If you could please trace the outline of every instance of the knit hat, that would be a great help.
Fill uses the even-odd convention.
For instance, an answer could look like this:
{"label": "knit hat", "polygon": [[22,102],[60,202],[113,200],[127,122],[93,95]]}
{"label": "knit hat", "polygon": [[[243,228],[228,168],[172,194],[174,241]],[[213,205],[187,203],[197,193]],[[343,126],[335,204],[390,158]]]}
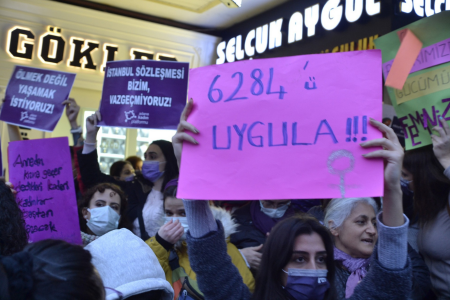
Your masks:
{"label": "knit hat", "polygon": [[[156,256],[148,245],[142,240],[126,229],[113,230],[95,240],[85,247],[92,255],[92,263],[98,271],[103,281],[104,286],[110,288],[114,289],[122,293],[125,299],[132,296],[155,290],[163,290],[165,294],[162,300],[173,300],[174,294],[173,289],[170,284],[165,278],[165,274]],[[119,298],[119,295],[110,289],[105,289],[106,295],[106,300],[115,300]]]}

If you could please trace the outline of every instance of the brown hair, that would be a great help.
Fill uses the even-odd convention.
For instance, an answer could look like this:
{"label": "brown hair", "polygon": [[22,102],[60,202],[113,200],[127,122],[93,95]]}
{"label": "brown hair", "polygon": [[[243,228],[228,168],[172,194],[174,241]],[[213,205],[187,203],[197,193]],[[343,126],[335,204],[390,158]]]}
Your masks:
{"label": "brown hair", "polygon": [[411,173],[413,178],[414,196],[414,212],[418,217],[421,225],[434,219],[441,210],[445,209],[448,199],[450,188],[450,180],[444,174],[444,169],[434,154],[432,145],[427,146],[407,151],[404,160],[403,167]]}
{"label": "brown hair", "polygon": [[120,215],[121,217],[119,222],[118,229],[125,228],[131,231],[132,229],[132,224],[130,223],[126,214],[127,202],[127,198],[125,194],[120,187],[114,184],[108,183],[100,183],[89,189],[85,192],[81,200],[78,204],[78,211],[81,231],[87,233],[87,228],[86,221],[83,216],[82,212],[83,208],[90,207],[90,202],[96,192],[104,193],[107,188],[115,192],[119,195],[121,201],[120,210]]}

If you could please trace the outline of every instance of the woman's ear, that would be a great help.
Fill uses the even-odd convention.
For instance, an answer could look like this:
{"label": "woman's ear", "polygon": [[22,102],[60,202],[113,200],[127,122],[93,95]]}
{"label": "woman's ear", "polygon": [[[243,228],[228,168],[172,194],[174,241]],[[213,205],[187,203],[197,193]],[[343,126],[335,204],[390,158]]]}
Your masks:
{"label": "woman's ear", "polygon": [[90,212],[86,209],[88,208],[83,208],[82,211],[83,218],[86,220],[89,220],[90,218]]}
{"label": "woman's ear", "polygon": [[113,176],[113,177],[115,180],[120,181],[120,177],[118,176]]}
{"label": "woman's ear", "polygon": [[338,236],[339,236],[338,230],[336,228],[333,220],[329,220],[328,223],[328,227],[332,235],[337,237]]}

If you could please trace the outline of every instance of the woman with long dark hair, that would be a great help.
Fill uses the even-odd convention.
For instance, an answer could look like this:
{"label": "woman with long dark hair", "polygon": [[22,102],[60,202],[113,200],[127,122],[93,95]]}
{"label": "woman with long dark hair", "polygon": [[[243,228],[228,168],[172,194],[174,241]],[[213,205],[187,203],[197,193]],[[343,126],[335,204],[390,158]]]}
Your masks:
{"label": "woman with long dark hair", "polygon": [[[299,225],[295,226],[295,217],[282,221],[273,228],[263,250],[262,263],[256,283],[253,299],[263,300],[284,299],[335,299],[334,288],[334,276],[335,268],[332,262],[334,255],[331,237],[325,234],[326,230],[318,222],[309,217],[299,217]],[[400,178],[403,150],[393,130],[380,122],[371,119],[370,124],[385,134],[386,138],[371,140],[361,144],[363,148],[384,147],[363,155],[367,158],[384,158],[386,163],[384,174],[384,201],[383,212],[377,216],[377,223],[381,228],[379,236],[379,247],[374,253],[370,270],[361,283],[357,285],[350,299],[405,299],[405,295],[409,295],[412,283],[411,265],[408,260],[406,247],[408,220],[403,214],[402,205],[402,193],[400,187]],[[187,239],[191,266],[196,273],[199,286],[207,299],[251,299],[252,295],[242,282],[242,279],[225,253],[226,246],[224,241],[222,224],[214,219],[205,201],[194,201],[184,200],[189,229]],[[185,120],[192,109],[194,103],[190,100],[182,114],[177,133],[172,139],[178,163],[180,163],[183,143],[185,141],[198,145],[196,139],[183,131],[188,130],[194,133],[199,131]],[[393,258],[398,260],[396,269],[389,265]],[[303,229],[307,223],[311,227],[310,231]]]}
{"label": "woman with long dark hair", "polygon": [[419,231],[417,241],[418,248],[423,257],[430,271],[433,288],[439,299],[450,299],[450,237],[450,202],[449,198],[450,184],[450,128],[446,121],[440,118],[440,125],[433,128],[439,135],[433,134],[432,139],[433,145],[423,147],[408,151],[406,154],[408,162],[404,167],[412,176],[410,184],[413,194],[415,215],[418,219],[419,227]]}
{"label": "woman with long dark hair", "polygon": [[22,211],[19,206],[22,201],[19,200],[19,205],[18,204],[9,186],[7,186],[4,181],[0,181],[0,255],[6,256],[11,255],[22,250],[28,243],[28,234],[25,227],[25,223]]}
{"label": "woman with long dark hair", "polygon": [[133,232],[144,240],[146,240],[155,235],[159,226],[158,222],[159,218],[163,213],[163,194],[164,188],[168,181],[178,177],[178,169],[171,141],[158,140],[151,143],[144,155],[145,159],[142,167],[142,171],[129,181],[120,181],[108,175],[102,173],[99,168],[96,146],[96,138],[98,130],[97,123],[102,118],[98,110],[97,112],[86,119],[86,139],[82,151],[78,153],[78,158],[82,180],[84,184],[87,188],[91,187],[98,183],[107,182],[116,184],[124,190],[128,198],[128,205],[127,214],[129,219],[133,224]]}

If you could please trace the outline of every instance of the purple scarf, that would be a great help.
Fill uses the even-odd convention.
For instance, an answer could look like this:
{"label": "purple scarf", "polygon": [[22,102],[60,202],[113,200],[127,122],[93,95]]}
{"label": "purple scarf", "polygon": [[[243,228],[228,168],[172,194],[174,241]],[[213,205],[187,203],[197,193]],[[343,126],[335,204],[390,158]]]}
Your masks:
{"label": "purple scarf", "polygon": [[291,204],[286,211],[282,218],[274,219],[271,218],[261,211],[260,201],[252,201],[250,205],[250,209],[252,221],[256,228],[260,231],[265,235],[280,221],[291,216],[295,214],[295,212]]}
{"label": "purple scarf", "polygon": [[360,281],[366,276],[367,272],[366,268],[369,263],[369,258],[365,259],[361,258],[354,258],[335,247],[334,248],[334,260],[342,262],[343,266],[345,266],[349,272],[351,272],[346,284],[346,293],[345,297],[348,298],[353,294],[355,288]]}

